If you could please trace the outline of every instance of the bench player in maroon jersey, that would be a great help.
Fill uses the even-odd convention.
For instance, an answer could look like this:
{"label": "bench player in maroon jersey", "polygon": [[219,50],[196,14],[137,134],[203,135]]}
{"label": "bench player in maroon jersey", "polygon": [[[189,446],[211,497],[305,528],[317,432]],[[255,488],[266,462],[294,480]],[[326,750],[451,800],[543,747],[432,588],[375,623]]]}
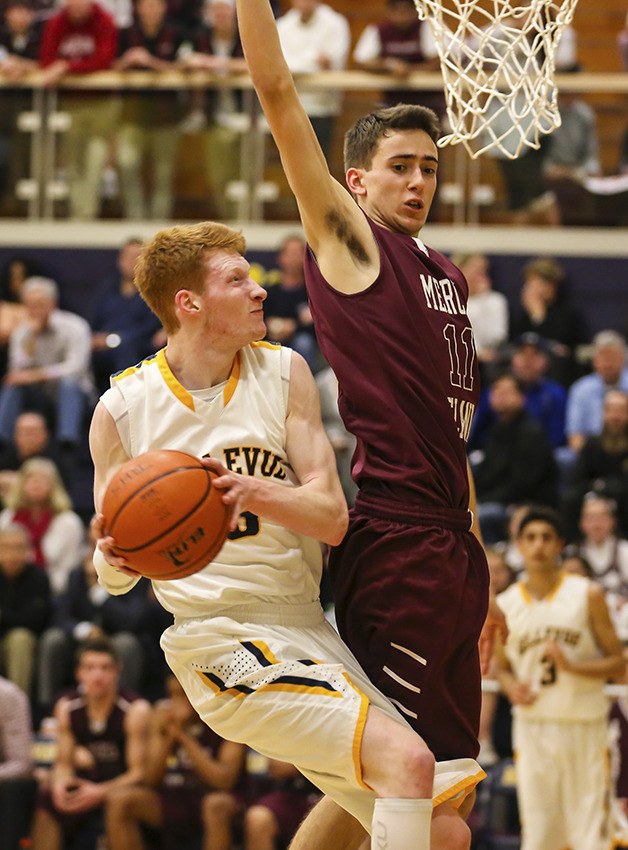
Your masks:
{"label": "bench player in maroon jersey", "polygon": [[[308,243],[306,282],[320,346],[339,380],[341,412],[346,425],[358,440],[352,468],[359,490],[347,537],[330,559],[340,632],[368,673],[427,742],[438,759],[476,756],[481,693],[478,643],[488,608],[488,570],[473,513],[475,499],[466,461],[466,440],[480,389],[471,327],[466,314],[467,285],[462,274],[446,257],[426,247],[418,238],[434,198],[438,160],[436,115],[420,106],[400,106],[367,115],[350,128],[345,140],[346,189],[332,177],[301,104],[281,52],[267,0],[238,0],[239,28],[249,69],[281,156],[286,175],[297,200]],[[329,806],[315,811],[310,832],[303,828],[294,847],[323,846],[322,832],[342,817]]]}

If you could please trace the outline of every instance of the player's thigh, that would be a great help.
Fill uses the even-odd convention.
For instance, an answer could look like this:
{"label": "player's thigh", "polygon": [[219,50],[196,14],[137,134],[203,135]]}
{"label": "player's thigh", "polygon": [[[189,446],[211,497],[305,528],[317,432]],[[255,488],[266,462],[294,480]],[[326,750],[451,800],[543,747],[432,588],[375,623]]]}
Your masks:
{"label": "player's thigh", "polygon": [[150,827],[160,827],[163,823],[163,814],[160,796],[154,789],[145,786],[135,785],[113,788],[107,797],[106,812],[109,822],[121,819],[131,819]]}

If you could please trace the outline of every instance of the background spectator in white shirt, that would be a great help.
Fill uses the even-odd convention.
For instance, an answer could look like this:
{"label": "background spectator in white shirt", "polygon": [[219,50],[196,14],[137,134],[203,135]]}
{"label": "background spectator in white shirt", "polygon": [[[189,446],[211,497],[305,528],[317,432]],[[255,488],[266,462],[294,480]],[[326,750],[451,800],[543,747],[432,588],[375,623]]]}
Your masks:
{"label": "background spectator in white shirt", "polygon": [[[346,68],[351,38],[349,25],[346,18],[318,0],[291,0],[291,9],[276,22],[284,56],[293,75],[318,73],[324,71],[338,71]],[[308,91],[304,88],[300,93],[302,103],[310,119],[324,154],[328,157],[333,139],[334,119],[340,112],[342,104],[342,93],[329,90]]]}

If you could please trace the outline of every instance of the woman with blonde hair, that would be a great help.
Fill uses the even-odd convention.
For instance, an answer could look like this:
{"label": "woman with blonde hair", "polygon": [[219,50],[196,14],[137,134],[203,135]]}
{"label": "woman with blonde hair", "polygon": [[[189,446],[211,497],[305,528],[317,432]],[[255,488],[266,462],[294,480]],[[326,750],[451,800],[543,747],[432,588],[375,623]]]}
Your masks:
{"label": "woman with blonde hair", "polygon": [[57,596],[65,590],[69,571],[80,562],[85,529],[80,517],[74,512],[72,502],[53,461],[40,457],[27,460],[20,468],[16,478],[5,500],[5,509],[0,512],[0,529],[11,523],[22,524],[28,531],[32,541],[34,562],[47,572],[53,594]]}

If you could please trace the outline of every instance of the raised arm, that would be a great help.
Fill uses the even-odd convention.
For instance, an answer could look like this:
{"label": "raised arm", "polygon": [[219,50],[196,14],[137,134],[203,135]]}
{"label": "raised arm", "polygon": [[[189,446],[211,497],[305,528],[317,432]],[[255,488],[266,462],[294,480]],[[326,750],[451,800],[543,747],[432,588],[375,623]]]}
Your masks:
{"label": "raised arm", "polygon": [[302,106],[288,66],[283,55],[274,18],[268,0],[237,0],[239,31],[250,74],[281,156],[286,176],[297,201],[306,236],[323,272],[330,283],[340,289],[345,289],[347,278],[364,277],[368,280],[359,289],[372,282],[380,264],[374,240],[365,218],[347,190],[332,177],[307,115]]}

